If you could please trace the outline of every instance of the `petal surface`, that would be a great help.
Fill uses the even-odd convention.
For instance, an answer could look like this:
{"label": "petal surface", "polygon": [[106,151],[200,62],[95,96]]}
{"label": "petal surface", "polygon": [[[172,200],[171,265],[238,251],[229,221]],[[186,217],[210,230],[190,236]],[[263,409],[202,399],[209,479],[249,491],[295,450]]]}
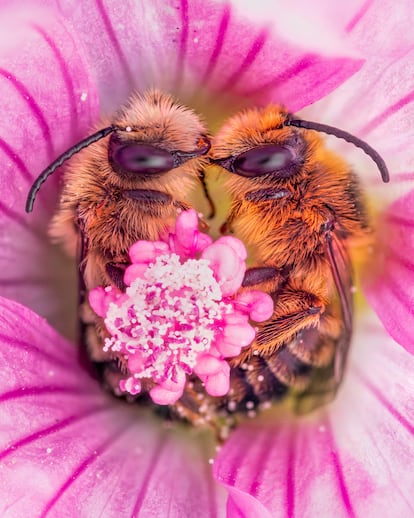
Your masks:
{"label": "petal surface", "polygon": [[412,377],[414,358],[401,348],[397,349],[376,322],[367,326],[365,331],[356,334],[351,365],[345,383],[333,405],[313,416],[295,421],[279,416],[279,423],[275,418],[244,425],[237,429],[219,453],[214,465],[216,479],[225,485],[230,493],[228,508],[229,516],[243,516],[247,518],[258,516],[277,518],[288,517],[373,517],[383,515],[385,508],[388,516],[411,516],[414,511],[412,500],[412,460],[414,453],[414,383]]}
{"label": "petal surface", "polygon": [[0,119],[0,193],[0,290],[2,294],[26,304],[45,316],[67,334],[73,331],[75,321],[69,308],[76,308],[76,295],[73,289],[76,285],[75,270],[57,249],[48,243],[47,227],[58,198],[57,188],[62,172],[58,171],[42,186],[30,215],[25,213],[26,198],[33,181],[49,163],[86,133],[97,112],[97,97],[82,50],[63,20],[57,17],[50,11],[37,10],[33,7],[27,11],[1,8],[0,27],[0,97],[1,113],[8,114]]}
{"label": "petal surface", "polygon": [[366,278],[365,289],[369,301],[381,319],[386,329],[394,339],[412,353],[414,353],[414,259],[414,190],[393,203],[388,209],[379,226],[378,237],[378,242],[371,260],[372,269],[370,278]]}
{"label": "petal surface", "polygon": [[101,391],[98,384],[78,365],[76,349],[48,326],[45,321],[24,307],[5,299],[0,299],[0,351],[2,366],[0,377],[0,409],[2,420],[0,435],[0,515],[10,518],[25,516],[59,517],[76,515],[80,517],[101,516],[109,517],[132,516],[222,516],[221,507],[222,498],[215,488],[207,456],[213,451],[210,436],[167,427],[136,406],[117,401]]}
{"label": "petal surface", "polygon": [[[271,6],[265,2],[254,6],[254,11],[250,2],[193,1],[181,0],[166,10],[164,1],[156,1],[145,5],[145,21],[142,38],[147,41],[155,80],[161,80],[163,88],[174,91],[181,91],[185,96],[203,88],[209,101],[218,102],[222,96],[221,110],[228,110],[228,100],[233,107],[243,104],[261,104],[271,101],[287,104],[294,111],[321,98],[359,69],[362,63],[348,45],[344,45],[329,29],[322,16],[303,31],[298,28],[298,18],[295,11],[287,10],[277,2]],[[323,35],[328,35],[322,43]]]}
{"label": "petal surface", "polygon": [[[245,1],[195,0],[137,2],[126,0],[121,3],[110,0],[88,0],[76,5],[70,0],[38,0],[38,2],[58,9],[64,18],[76,28],[79,38],[88,50],[90,64],[96,76],[104,108],[112,112],[134,90],[142,90],[155,85],[164,90],[180,95],[185,101],[196,97],[204,106],[207,95],[210,111],[218,109],[228,112],[230,99],[233,108],[246,104],[262,104],[271,101],[285,103],[294,111],[319,99],[331,91],[360,68],[362,61],[351,46],[340,38],[331,27],[331,17],[326,16],[324,3],[319,1],[312,13],[300,5],[287,9],[282,2],[253,4]],[[205,91],[200,99],[200,90]],[[351,16],[347,8],[347,19]]]}
{"label": "petal surface", "polygon": [[[414,56],[414,42],[410,32],[414,21],[414,12],[410,1],[399,2],[398,9],[391,0],[366,0],[344,27],[344,38],[361,51],[366,61],[358,73],[344,83],[330,95],[307,110],[307,116],[345,129],[369,142],[384,158],[391,172],[391,182],[388,186],[379,185],[381,197],[395,197],[402,194],[407,187],[399,183],[414,180],[412,155],[406,151],[413,139],[414,85],[414,76],[412,72]],[[364,162],[362,152],[347,145],[346,149],[353,164],[358,164],[355,168],[368,183],[381,184],[375,165],[369,161]]]}

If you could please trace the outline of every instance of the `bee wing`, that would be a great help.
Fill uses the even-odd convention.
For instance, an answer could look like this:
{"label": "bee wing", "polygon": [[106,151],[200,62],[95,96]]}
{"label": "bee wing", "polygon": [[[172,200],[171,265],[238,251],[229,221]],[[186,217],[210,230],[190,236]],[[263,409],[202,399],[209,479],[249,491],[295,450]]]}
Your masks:
{"label": "bee wing", "polygon": [[80,354],[86,354],[86,325],[81,317],[81,313],[85,300],[87,291],[84,276],[86,258],[88,251],[88,240],[86,234],[83,230],[83,226],[80,219],[78,222],[79,234],[78,232],[77,257],[78,283],[78,301],[79,321],[78,325],[79,327],[78,331],[80,347]]}
{"label": "bee wing", "polygon": [[316,369],[310,384],[302,395],[297,398],[296,409],[299,414],[307,413],[320,406],[329,403],[334,397],[341,383],[345,369],[352,333],[353,311],[353,300],[352,296],[353,274],[351,263],[344,239],[335,231],[327,232],[326,245],[326,251],[342,312],[342,330],[335,344],[335,354],[333,362],[327,367]]}
{"label": "bee wing", "polygon": [[343,375],[352,332],[353,316],[353,298],[352,294],[353,278],[353,274],[352,267],[348,252],[343,239],[335,232],[329,232],[327,235],[327,252],[332,272],[333,277],[341,307],[344,328],[337,345],[334,363],[334,372],[335,380],[338,385],[341,382]]}

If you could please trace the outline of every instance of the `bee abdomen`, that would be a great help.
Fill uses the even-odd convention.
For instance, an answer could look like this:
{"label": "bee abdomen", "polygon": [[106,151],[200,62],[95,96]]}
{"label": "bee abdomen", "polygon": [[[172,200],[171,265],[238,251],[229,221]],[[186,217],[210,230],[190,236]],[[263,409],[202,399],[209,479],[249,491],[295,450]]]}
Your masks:
{"label": "bee abdomen", "polygon": [[290,388],[273,374],[267,361],[264,357],[256,356],[246,363],[232,369],[231,376],[231,388],[227,402],[227,407],[230,412],[245,412],[254,409],[262,403],[272,400],[279,401],[285,397]]}

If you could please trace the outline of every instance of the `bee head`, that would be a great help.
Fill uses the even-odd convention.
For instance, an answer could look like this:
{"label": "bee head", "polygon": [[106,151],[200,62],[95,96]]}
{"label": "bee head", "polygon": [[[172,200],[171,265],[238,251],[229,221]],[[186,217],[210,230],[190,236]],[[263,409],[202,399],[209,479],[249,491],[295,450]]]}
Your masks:
{"label": "bee head", "polygon": [[36,196],[42,185],[51,174],[75,154],[110,135],[109,141],[101,158],[109,163],[115,181],[143,179],[158,177],[181,166],[192,159],[206,155],[210,148],[210,142],[206,134],[206,127],[199,117],[191,110],[181,105],[170,96],[154,90],[142,96],[133,96],[115,117],[113,123],[82,140],[66,151],[44,170],[34,182],[27,197],[26,212],[31,212]]}
{"label": "bee head", "polygon": [[306,149],[311,146],[312,139],[310,130],[335,136],[348,142],[363,150],[376,164],[384,182],[389,182],[389,173],[384,161],[377,151],[356,136],[338,128],[314,122],[298,119],[279,106],[269,106],[260,110],[247,110],[236,115],[229,120],[219,132],[215,139],[211,153],[213,161],[231,173],[247,178],[258,178],[264,177],[281,178],[288,178],[296,174],[301,170],[306,158]]}

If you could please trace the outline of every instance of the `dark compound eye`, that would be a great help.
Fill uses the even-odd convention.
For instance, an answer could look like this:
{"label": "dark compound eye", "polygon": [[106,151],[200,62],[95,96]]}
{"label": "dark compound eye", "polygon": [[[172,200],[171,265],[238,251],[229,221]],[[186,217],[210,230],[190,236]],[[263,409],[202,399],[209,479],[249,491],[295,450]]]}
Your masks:
{"label": "dark compound eye", "polygon": [[283,172],[283,170],[288,170],[290,165],[294,162],[295,156],[289,148],[277,145],[267,145],[254,148],[239,155],[233,162],[232,167],[235,173],[245,177],[255,177],[278,172]]}
{"label": "dark compound eye", "polygon": [[174,168],[174,159],[171,153],[167,151],[150,145],[137,143],[139,144],[117,145],[111,145],[109,151],[109,159],[114,168],[118,172],[123,172],[144,175],[155,175],[164,173]]}

